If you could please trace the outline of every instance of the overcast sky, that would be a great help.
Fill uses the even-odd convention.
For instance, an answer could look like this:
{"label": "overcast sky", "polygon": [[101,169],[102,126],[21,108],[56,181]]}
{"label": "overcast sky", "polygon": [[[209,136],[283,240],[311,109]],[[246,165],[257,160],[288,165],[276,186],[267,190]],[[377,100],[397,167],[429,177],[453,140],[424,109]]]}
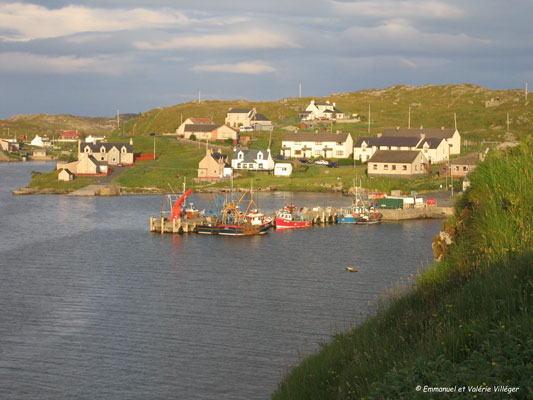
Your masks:
{"label": "overcast sky", "polygon": [[272,100],[298,96],[298,85],[302,83],[302,96],[321,96],[370,88],[383,88],[396,84],[422,85],[428,84],[473,83],[493,89],[523,88],[528,80],[533,82],[533,0],[379,0],[357,1],[325,0],[272,0],[266,1],[182,0],[178,1],[148,0],[45,1],[0,1],[0,118],[33,113],[65,113],[87,116],[112,116],[117,112],[143,112],[155,107],[173,105],[197,99],[199,90],[203,99],[221,99]]}

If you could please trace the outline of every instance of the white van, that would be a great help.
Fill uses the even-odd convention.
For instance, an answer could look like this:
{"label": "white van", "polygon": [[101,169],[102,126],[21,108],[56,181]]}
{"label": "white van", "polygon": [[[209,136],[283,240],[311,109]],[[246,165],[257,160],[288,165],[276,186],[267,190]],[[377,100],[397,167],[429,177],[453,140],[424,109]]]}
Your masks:
{"label": "white van", "polygon": [[242,126],[239,128],[240,132],[249,132],[254,131],[253,127],[251,126]]}

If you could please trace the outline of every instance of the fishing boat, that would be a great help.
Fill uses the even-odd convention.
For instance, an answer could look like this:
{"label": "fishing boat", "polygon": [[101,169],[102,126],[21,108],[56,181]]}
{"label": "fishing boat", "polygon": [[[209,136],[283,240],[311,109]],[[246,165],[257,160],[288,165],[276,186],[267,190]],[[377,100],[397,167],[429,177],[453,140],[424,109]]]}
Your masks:
{"label": "fishing boat", "polygon": [[376,224],[380,223],[382,218],[382,214],[376,210],[373,206],[369,209],[365,208],[364,212],[360,214],[358,218],[356,220],[356,224],[360,224],[367,225]]}
{"label": "fishing boat", "polygon": [[[198,233],[231,236],[244,236],[261,234],[265,234],[271,226],[271,222],[266,215],[258,211],[253,198],[253,190],[245,191],[237,201],[234,200],[234,194],[232,189],[232,201],[225,200],[219,210],[210,217],[209,223],[197,227]],[[241,211],[241,206],[246,204],[244,211]]]}
{"label": "fishing boat", "polygon": [[302,212],[298,212],[296,207],[292,205],[285,207],[277,213],[275,220],[275,225],[276,229],[289,229],[306,228],[311,227],[312,221],[305,219]]}
{"label": "fishing boat", "polygon": [[360,195],[354,180],[355,196],[352,205],[341,210],[340,214],[337,219],[337,223],[363,224],[367,225],[380,223],[383,215],[373,206],[368,207],[363,200]]}

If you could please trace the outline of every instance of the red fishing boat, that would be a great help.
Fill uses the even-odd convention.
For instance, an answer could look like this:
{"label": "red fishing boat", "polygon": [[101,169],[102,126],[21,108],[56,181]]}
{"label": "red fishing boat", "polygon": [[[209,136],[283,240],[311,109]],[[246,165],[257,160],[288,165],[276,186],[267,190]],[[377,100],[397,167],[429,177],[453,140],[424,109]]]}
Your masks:
{"label": "red fishing boat", "polygon": [[305,219],[302,212],[298,212],[296,206],[291,205],[284,208],[276,214],[275,223],[276,229],[286,229],[307,228],[311,226],[312,222],[313,221]]}

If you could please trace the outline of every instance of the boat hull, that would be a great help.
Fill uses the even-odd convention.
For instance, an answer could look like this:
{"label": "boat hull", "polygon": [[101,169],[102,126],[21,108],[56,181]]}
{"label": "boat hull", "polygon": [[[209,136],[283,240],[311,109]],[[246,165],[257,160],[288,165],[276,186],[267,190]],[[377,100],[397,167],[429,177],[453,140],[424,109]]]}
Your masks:
{"label": "boat hull", "polygon": [[275,218],[275,225],[277,230],[282,229],[292,229],[307,228],[311,227],[311,221],[287,221],[283,219],[279,218]]}
{"label": "boat hull", "polygon": [[220,225],[216,228],[218,228],[218,235],[235,236],[241,236],[254,235],[259,234],[266,233],[266,230],[262,232],[259,225]]}

